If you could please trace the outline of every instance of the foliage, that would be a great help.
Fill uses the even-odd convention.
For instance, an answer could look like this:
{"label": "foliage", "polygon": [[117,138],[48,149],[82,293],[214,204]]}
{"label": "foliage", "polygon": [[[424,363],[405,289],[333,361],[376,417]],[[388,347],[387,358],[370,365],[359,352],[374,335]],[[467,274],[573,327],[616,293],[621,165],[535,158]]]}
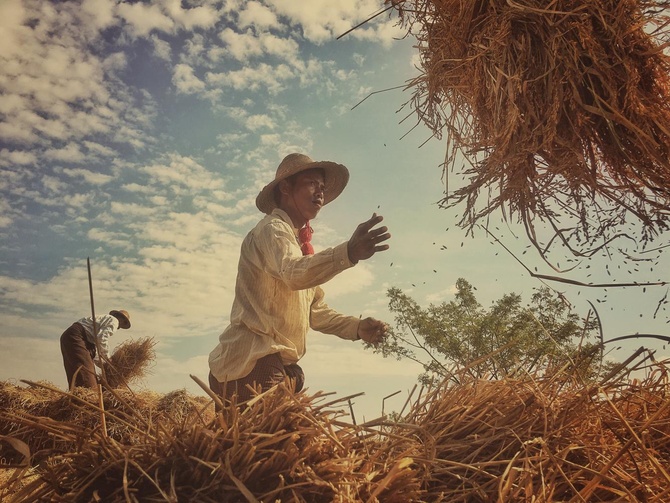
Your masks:
{"label": "foliage", "polygon": [[376,351],[399,359],[408,358],[422,364],[425,372],[419,379],[425,383],[446,378],[457,381],[455,374],[464,370],[473,377],[497,379],[523,372],[542,372],[564,366],[572,366],[586,379],[594,378],[602,359],[601,347],[595,340],[598,324],[592,316],[582,319],[572,311],[564,300],[555,296],[549,288],[543,286],[533,294],[529,305],[523,307],[521,296],[514,293],[506,294],[486,309],[476,300],[475,288],[463,278],[457,280],[454,300],[422,309],[417,302],[397,288],[388,289],[389,308],[395,314],[396,328]]}

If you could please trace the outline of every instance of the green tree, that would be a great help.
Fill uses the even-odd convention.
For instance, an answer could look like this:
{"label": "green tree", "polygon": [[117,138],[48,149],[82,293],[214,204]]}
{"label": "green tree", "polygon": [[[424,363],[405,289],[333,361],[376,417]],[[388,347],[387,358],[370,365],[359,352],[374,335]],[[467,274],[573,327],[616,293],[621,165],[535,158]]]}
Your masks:
{"label": "green tree", "polygon": [[375,349],[384,355],[411,359],[422,364],[425,371],[419,378],[424,382],[447,378],[455,380],[464,372],[474,377],[496,379],[522,372],[542,372],[566,366],[575,369],[586,379],[594,378],[603,357],[597,339],[598,327],[596,317],[588,316],[584,319],[571,311],[567,303],[545,286],[533,293],[530,304],[523,306],[521,297],[514,293],[506,294],[485,310],[477,300],[474,287],[463,278],[457,280],[455,299],[423,309],[410,297],[397,288],[392,288],[387,291],[390,309],[395,315],[396,326],[382,345]]}

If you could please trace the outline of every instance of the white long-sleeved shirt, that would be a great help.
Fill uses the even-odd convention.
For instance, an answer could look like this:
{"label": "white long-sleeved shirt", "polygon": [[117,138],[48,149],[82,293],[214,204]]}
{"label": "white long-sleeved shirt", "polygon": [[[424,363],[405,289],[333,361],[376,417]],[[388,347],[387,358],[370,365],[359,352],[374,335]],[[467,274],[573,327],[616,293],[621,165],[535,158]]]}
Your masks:
{"label": "white long-sleeved shirt", "polygon": [[264,217],[246,237],[242,244],[230,324],[219,337],[219,343],[209,354],[209,366],[214,377],[221,382],[238,379],[249,374],[258,359],[273,353],[279,353],[285,365],[296,363],[306,352],[306,335],[309,328],[351,340],[357,339],[359,318],[343,315],[329,308],[324,301],[324,293],[320,286],[341,272],[353,266],[348,257],[346,242],[313,255],[303,256],[297,238],[297,231],[284,211],[276,208],[271,214]]}
{"label": "white long-sleeved shirt", "polygon": [[[108,314],[100,316],[96,316],[96,323],[98,342],[99,354],[96,355],[96,363],[101,362],[101,355],[108,358],[109,348],[109,339],[119,328],[119,322],[117,318],[111,315]],[[76,321],[84,327],[88,341],[95,345],[95,342],[92,317],[86,317]]]}

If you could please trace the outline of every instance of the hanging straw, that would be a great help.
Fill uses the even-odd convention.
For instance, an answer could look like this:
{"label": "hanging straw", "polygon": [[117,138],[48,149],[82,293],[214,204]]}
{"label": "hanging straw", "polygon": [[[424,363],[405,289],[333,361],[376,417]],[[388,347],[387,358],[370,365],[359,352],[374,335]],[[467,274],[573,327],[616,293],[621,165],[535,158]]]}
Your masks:
{"label": "hanging straw", "polygon": [[[407,85],[414,93],[409,103],[436,138],[446,138],[447,156],[445,175],[464,160],[463,184],[444,196],[442,206],[464,206],[460,226],[472,230],[476,223],[485,223],[493,212],[501,209],[504,217],[521,221],[531,241],[544,257],[550,244],[565,244],[576,256],[589,254],[618,236],[629,236],[643,246],[668,228],[670,213],[670,59],[667,51],[670,2],[646,0],[432,0],[386,1],[398,10],[402,24],[418,41],[421,75]],[[549,236],[540,237],[541,222],[548,223]]]}

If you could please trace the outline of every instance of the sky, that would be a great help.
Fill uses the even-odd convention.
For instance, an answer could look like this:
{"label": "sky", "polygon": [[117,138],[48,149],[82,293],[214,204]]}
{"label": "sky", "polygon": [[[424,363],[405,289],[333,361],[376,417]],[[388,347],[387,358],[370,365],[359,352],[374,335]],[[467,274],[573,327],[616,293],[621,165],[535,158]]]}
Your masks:
{"label": "sky", "polygon": [[[632,262],[617,252],[580,259],[565,256],[563,274],[547,267],[516,223],[493,214],[490,228],[510,252],[479,230],[470,236],[456,225],[463,208],[443,209],[438,204],[448,184],[458,183],[458,173],[442,174],[446,138],[436,139],[407,105],[413,89],[408,84],[419,75],[418,51],[392,10],[337,38],[381,9],[378,0],[263,0],[155,0],[151,2],[2,0],[0,4],[0,301],[0,380],[45,380],[66,388],[59,346],[59,335],[73,322],[91,312],[86,261],[90,258],[96,315],[114,309],[129,310],[133,326],[110,340],[112,349],[128,338],[152,337],[156,342],[156,360],[142,386],[164,393],[181,388],[203,395],[189,374],[207,381],[207,358],[228,322],[241,240],[262,216],[255,206],[255,196],[273,177],[280,160],[291,151],[347,165],[351,176],[347,189],[312,222],[316,251],[347,241],[358,224],[378,212],[391,232],[390,249],[346,271],[324,285],[328,305],[347,315],[373,316],[393,324],[386,292],[397,286],[423,306],[453,300],[457,278],[466,278],[475,288],[484,307],[508,292],[519,293],[526,302],[541,283],[528,270],[587,283],[657,282],[669,280],[667,253],[626,250],[645,261]],[[356,343],[310,331],[306,356],[301,361],[309,392],[326,391],[340,397],[365,392],[353,401],[357,421],[402,408],[422,369],[415,363],[382,358]],[[549,281],[584,316],[592,304],[597,307],[605,339],[637,333],[668,335],[667,286],[594,288]],[[624,359],[641,344],[663,354],[663,343],[646,337],[609,346],[611,359]],[[661,249],[668,244],[663,234],[652,245]]]}

